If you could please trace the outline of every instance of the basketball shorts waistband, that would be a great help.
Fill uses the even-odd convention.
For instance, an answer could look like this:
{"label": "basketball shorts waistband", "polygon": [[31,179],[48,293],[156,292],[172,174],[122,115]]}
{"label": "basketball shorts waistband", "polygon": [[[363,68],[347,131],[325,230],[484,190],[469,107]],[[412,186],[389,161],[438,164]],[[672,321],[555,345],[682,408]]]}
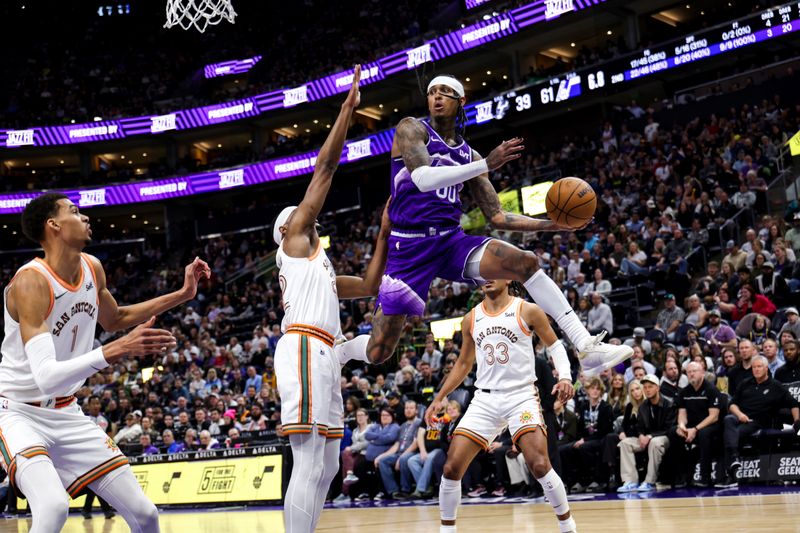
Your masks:
{"label": "basketball shorts waistband", "polygon": [[334,347],[335,340],[334,336],[323,330],[314,326],[299,324],[292,324],[286,328],[285,334],[292,333],[302,335],[306,335],[318,339],[330,347]]}
{"label": "basketball shorts waistband", "polygon": [[[60,409],[71,405],[76,399],[74,395],[51,398],[37,402],[28,402],[20,401],[19,403],[35,407],[55,409]],[[0,396],[1,397],[5,398],[4,396]]]}

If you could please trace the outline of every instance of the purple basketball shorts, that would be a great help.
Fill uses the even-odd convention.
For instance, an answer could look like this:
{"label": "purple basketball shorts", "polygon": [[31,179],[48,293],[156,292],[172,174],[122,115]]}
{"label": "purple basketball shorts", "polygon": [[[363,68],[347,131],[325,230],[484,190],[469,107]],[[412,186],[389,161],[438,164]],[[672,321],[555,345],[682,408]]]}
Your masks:
{"label": "purple basketball shorts", "polygon": [[386,268],[379,291],[378,303],[385,315],[403,315],[418,316],[423,315],[431,282],[438,277],[448,280],[478,284],[477,280],[464,278],[466,263],[471,253],[492,238],[484,236],[467,236],[460,227],[448,232],[440,231],[438,235],[424,236],[416,233],[401,231],[393,231],[388,241],[389,248]]}

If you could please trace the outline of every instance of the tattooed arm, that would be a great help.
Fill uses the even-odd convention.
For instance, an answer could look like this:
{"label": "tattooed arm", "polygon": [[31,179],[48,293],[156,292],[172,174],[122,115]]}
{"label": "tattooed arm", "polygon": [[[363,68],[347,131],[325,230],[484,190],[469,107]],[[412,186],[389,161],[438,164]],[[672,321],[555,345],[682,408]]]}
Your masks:
{"label": "tattooed arm", "polygon": [[[477,203],[489,224],[495,229],[528,232],[537,231],[552,231],[571,230],[572,228],[557,224],[548,219],[538,219],[504,211],[498,195],[488,176],[488,172],[468,182],[473,199]],[[473,160],[481,159],[480,154],[473,150]]]}

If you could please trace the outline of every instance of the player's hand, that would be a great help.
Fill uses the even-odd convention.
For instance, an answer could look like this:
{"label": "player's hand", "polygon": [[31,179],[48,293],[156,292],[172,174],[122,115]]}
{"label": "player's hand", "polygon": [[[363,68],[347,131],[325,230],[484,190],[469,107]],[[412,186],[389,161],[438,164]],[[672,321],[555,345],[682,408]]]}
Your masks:
{"label": "player's hand", "polygon": [[570,379],[561,379],[556,383],[551,392],[552,395],[557,396],[558,400],[563,404],[564,404],[574,397],[575,392],[574,387]]}
{"label": "player's hand", "polygon": [[209,279],[211,275],[210,268],[206,262],[197,257],[196,257],[193,262],[185,267],[185,276],[182,291],[186,300],[191,300],[196,296],[198,283],[200,279],[206,278]]}
{"label": "player's hand", "polygon": [[436,399],[435,398],[426,410],[424,418],[427,426],[432,426],[433,422],[432,418],[440,413],[444,410],[444,401]]}
{"label": "player's hand", "polygon": [[489,170],[495,170],[501,167],[505,164],[520,157],[523,150],[524,150],[523,139],[519,138],[514,138],[510,140],[504,141],[496,148],[490,152],[486,158],[486,162]]}
{"label": "player's hand", "polygon": [[147,321],[133,329],[131,332],[113,343],[119,342],[122,353],[120,356],[127,355],[136,357],[152,355],[159,355],[164,354],[173,349],[177,346],[176,339],[169,331],[152,327],[155,322],[155,315]]}
{"label": "player's hand", "polygon": [[356,63],[354,70],[354,75],[352,84],[347,97],[343,103],[343,107],[348,107],[353,110],[357,108],[360,104],[360,93],[359,86],[361,74],[361,65]]}

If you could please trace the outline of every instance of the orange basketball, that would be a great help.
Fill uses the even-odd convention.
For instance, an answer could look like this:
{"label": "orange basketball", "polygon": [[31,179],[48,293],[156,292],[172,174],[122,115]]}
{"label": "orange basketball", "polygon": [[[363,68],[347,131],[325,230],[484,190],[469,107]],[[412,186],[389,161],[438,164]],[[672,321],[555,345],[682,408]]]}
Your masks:
{"label": "orange basketball", "polygon": [[575,177],[566,177],[555,182],[548,191],[546,198],[546,208],[549,218],[555,223],[571,227],[575,229],[583,227],[586,223],[594,217],[597,204],[596,194],[590,185],[582,179]]}

